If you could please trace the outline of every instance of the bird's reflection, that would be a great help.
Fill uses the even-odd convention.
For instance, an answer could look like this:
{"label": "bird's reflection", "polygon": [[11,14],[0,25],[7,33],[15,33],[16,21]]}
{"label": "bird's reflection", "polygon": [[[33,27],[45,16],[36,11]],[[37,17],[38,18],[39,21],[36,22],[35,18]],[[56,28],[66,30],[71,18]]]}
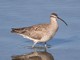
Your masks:
{"label": "bird's reflection", "polygon": [[12,56],[12,60],[54,60],[53,55],[52,57],[52,53],[51,55],[50,53],[46,51],[46,49],[43,51],[39,51],[41,50],[37,51],[37,50],[26,54],[20,55]]}

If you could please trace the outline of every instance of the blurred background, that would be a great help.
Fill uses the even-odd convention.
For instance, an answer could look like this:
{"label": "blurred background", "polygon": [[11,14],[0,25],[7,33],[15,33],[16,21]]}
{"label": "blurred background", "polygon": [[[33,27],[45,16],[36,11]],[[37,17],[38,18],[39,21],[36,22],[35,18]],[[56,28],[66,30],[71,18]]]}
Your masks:
{"label": "blurred background", "polygon": [[59,20],[58,21],[59,25],[59,29],[57,33],[54,38],[50,41],[49,40],[48,44],[51,44],[52,47],[48,49],[48,52],[52,54],[53,56],[54,54],[54,60],[80,60],[80,31],[80,2],[79,0],[65,0],[67,1],[63,0],[59,1],[60,0],[0,0],[0,60],[11,60],[11,56],[13,55],[17,55],[27,53],[33,51],[30,49],[24,48],[24,46],[31,45],[34,43],[28,40],[29,39],[24,39],[24,38],[15,34],[13,34],[9,31],[11,31],[11,28],[18,27],[25,27],[37,24],[44,23],[49,23],[50,21],[50,15],[52,12],[56,12],[59,16],[60,17],[65,20],[68,24],[68,27],[62,22]]}

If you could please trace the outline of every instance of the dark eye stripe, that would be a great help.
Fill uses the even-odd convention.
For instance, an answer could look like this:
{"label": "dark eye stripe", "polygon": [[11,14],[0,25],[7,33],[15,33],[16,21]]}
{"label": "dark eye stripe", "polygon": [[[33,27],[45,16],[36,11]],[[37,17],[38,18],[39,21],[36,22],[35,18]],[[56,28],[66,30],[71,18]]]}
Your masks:
{"label": "dark eye stripe", "polygon": [[53,17],[55,18],[57,17],[51,16],[49,17]]}
{"label": "dark eye stripe", "polygon": [[54,16],[49,16],[52,17]]}

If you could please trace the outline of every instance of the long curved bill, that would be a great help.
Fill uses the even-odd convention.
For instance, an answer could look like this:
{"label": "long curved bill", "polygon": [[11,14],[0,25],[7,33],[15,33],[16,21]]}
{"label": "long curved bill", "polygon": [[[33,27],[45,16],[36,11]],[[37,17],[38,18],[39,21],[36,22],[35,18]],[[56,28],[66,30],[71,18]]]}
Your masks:
{"label": "long curved bill", "polygon": [[68,25],[64,20],[59,17],[56,17],[65,23],[67,27]]}

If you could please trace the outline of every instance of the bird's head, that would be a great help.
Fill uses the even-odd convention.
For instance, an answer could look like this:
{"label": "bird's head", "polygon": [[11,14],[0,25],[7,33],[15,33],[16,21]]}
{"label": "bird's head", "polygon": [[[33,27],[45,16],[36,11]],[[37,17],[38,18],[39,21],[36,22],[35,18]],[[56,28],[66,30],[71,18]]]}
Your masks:
{"label": "bird's head", "polygon": [[52,19],[56,19],[57,20],[58,19],[64,22],[66,25],[67,27],[68,24],[62,19],[55,13],[51,13],[50,19],[51,18]]}

